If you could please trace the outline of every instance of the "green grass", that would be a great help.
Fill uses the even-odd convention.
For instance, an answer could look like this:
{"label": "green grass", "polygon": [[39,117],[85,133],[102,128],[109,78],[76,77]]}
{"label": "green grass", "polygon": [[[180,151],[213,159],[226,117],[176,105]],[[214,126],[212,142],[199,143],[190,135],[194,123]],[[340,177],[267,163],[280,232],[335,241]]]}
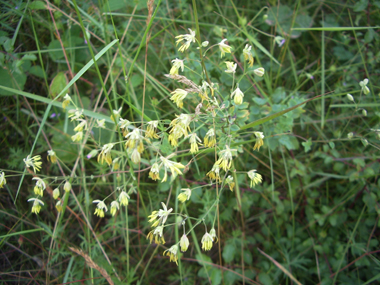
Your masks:
{"label": "green grass", "polygon": [[[0,216],[1,282],[8,283],[167,284],[369,284],[378,280],[380,275],[378,242],[379,208],[379,86],[379,5],[377,1],[337,2],[288,1],[284,2],[221,1],[154,1],[150,11],[146,1],[20,1],[16,3],[1,0],[0,59],[0,90],[2,123],[0,127],[0,174],[4,173],[6,181],[0,189]],[[199,153],[191,154],[188,139],[182,136],[176,148],[169,144],[170,124],[179,114],[193,114],[201,100],[195,92],[186,96],[182,110],[170,98],[175,89],[189,87],[167,76],[175,58],[184,59],[184,71],[178,72],[201,87],[203,82],[215,83],[213,93],[219,105],[213,116],[205,100],[190,128],[203,140],[208,129],[215,128],[218,144],[210,149],[199,144]],[[146,131],[148,121],[159,120],[158,139],[145,140],[140,162],[134,163],[122,129],[113,121],[120,116]],[[170,159],[186,166],[174,180],[169,170],[168,182],[153,181],[148,174],[159,153],[165,157],[174,153]],[[155,245],[146,238],[152,229],[148,216],[162,207],[161,202],[173,209],[164,229],[165,244]],[[207,175],[227,145],[235,150],[230,172],[221,171],[221,183],[211,182]],[[32,206],[27,200],[35,197],[33,177],[43,178],[47,186],[41,199],[44,204],[38,216],[31,212]],[[197,50],[198,43],[192,43],[187,51],[179,53],[175,37],[188,33],[189,28],[195,31],[198,42],[210,41],[208,47]],[[162,253],[180,241],[184,232],[190,240],[189,250],[178,255],[178,266]],[[79,142],[71,139],[79,122],[71,121],[69,111],[82,110],[88,126]],[[109,143],[113,144],[112,159],[118,157],[118,169],[98,162],[95,156]],[[42,155],[42,170],[36,174],[22,162],[27,155]],[[123,189],[130,195],[128,207],[122,205],[112,217],[110,203],[117,199]],[[202,250],[202,236],[215,227],[217,237],[210,251]],[[230,95],[237,82],[244,93],[244,104],[236,106]],[[221,58],[218,46],[205,50],[226,38],[233,51]],[[251,187],[247,172],[255,168],[263,177],[263,183]],[[250,68],[241,54],[246,44],[251,45],[255,63]],[[95,215],[96,201],[105,199],[108,209],[103,219]],[[191,198],[183,204],[177,198],[182,188],[192,188]],[[53,195],[54,188],[59,188],[63,209],[58,213]],[[225,73],[225,60],[238,63],[235,75]],[[254,132],[264,132],[264,144],[259,150],[253,149],[257,139]],[[47,151],[52,149],[57,153],[58,164],[47,161]],[[61,103],[67,92],[73,99],[64,111]],[[265,75],[261,78],[252,71],[259,67],[265,67]],[[367,95],[358,83],[369,78]],[[65,181],[71,182],[70,192],[63,191]],[[278,45],[275,36],[281,36],[285,41]],[[353,94],[354,102],[347,99],[347,93]],[[99,120],[104,120],[104,128],[98,128]],[[234,185],[227,185],[228,179],[233,179]]]}

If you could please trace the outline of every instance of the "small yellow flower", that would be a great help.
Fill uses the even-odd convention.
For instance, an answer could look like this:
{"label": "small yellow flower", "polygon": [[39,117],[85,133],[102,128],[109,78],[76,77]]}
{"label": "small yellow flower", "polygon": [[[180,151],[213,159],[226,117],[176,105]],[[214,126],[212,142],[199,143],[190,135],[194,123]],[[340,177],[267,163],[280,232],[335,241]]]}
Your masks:
{"label": "small yellow flower", "polygon": [[190,153],[193,154],[198,152],[199,150],[198,145],[201,145],[201,140],[197,135],[196,133],[193,133],[188,136],[189,137],[189,141],[191,145]]}
{"label": "small yellow flower", "polygon": [[128,150],[128,152],[130,155],[132,162],[136,164],[140,162],[141,160],[141,156],[139,150],[138,152],[138,148],[134,148],[131,152],[131,150]]}
{"label": "small yellow flower", "polygon": [[178,139],[179,139],[183,136],[187,137],[188,135],[188,131],[191,131],[189,125],[191,122],[191,116],[186,114],[182,114],[178,116],[176,117],[178,118],[173,119],[170,125],[173,128],[170,130],[169,141],[174,148],[178,145]]}
{"label": "small yellow flower", "polygon": [[230,174],[226,179],[226,185],[227,183],[231,191],[233,191],[235,186],[235,183],[232,176]]}
{"label": "small yellow flower", "polygon": [[162,162],[163,167],[164,165],[164,172],[165,170],[164,177],[161,182],[165,182],[167,179],[167,171],[169,168],[173,175],[182,175],[180,168],[185,168],[185,166],[180,163],[175,162],[168,159],[170,156],[167,158],[161,156],[160,159]]}
{"label": "small yellow flower", "polygon": [[142,153],[144,149],[143,142],[144,137],[141,134],[141,130],[137,128],[134,129],[134,130],[126,135],[127,140],[125,144],[126,148],[127,148],[131,151],[133,151],[133,149],[137,147],[137,151],[138,149],[139,153]]}
{"label": "small yellow flower", "polygon": [[119,162],[119,158],[115,158],[112,162],[112,169],[113,171],[117,171],[118,170],[120,166]]}
{"label": "small yellow flower", "polygon": [[244,95],[242,91],[240,89],[238,85],[237,87],[231,95],[231,98],[234,97],[234,101],[236,105],[241,105],[243,103],[243,99]]}
{"label": "small yellow flower", "polygon": [[122,108],[121,106],[118,110],[114,110],[112,111],[112,115],[110,117],[113,122],[115,122],[115,123],[119,121],[120,115]]}
{"label": "small yellow flower", "polygon": [[86,131],[87,127],[87,121],[82,119],[79,119],[77,120],[81,122],[74,128],[74,129],[75,132],[79,132],[83,131],[84,128]]}
{"label": "small yellow flower", "polygon": [[111,201],[110,212],[113,217],[119,209],[119,203],[117,201],[113,201],[112,203]]}
{"label": "small yellow flower", "polygon": [[70,138],[73,140],[71,141],[76,142],[80,142],[82,140],[83,136],[83,132],[81,131],[79,132],[78,132]]}
{"label": "small yellow flower", "polygon": [[64,188],[65,192],[70,192],[71,188],[71,183],[68,181],[66,181],[63,188]]}
{"label": "small yellow flower", "polygon": [[71,98],[67,93],[64,97],[64,101],[62,103],[62,107],[65,111],[65,108],[69,105],[71,101]]}
{"label": "small yellow flower", "polygon": [[251,189],[252,188],[257,184],[262,183],[262,176],[258,173],[256,173],[256,170],[250,170],[247,174],[251,180],[250,185]]}
{"label": "small yellow flower", "polygon": [[213,243],[213,239],[211,235],[206,231],[206,232],[202,238],[201,241],[202,245],[202,249],[206,251],[209,251],[212,247]]}
{"label": "small yellow flower", "polygon": [[154,180],[160,180],[160,178],[159,174],[160,168],[158,164],[159,163],[154,163],[151,168],[150,172],[149,173],[149,177]]}
{"label": "small yellow flower", "polygon": [[150,240],[150,243],[152,243],[154,237],[154,239],[155,244],[165,244],[165,240],[163,234],[163,226],[157,226],[155,229],[148,233],[147,238],[148,239]]}
{"label": "small yellow flower", "polygon": [[219,157],[220,157],[216,163],[217,164],[225,171],[226,171],[229,169],[230,169],[232,162],[232,151],[226,144],[226,149],[219,152]]}
{"label": "small yellow flower", "polygon": [[218,164],[216,163],[215,163],[212,168],[211,171],[210,171],[206,174],[210,179],[215,180],[217,181],[215,182],[217,182],[221,180],[220,177],[220,168]]}
{"label": "small yellow flower", "polygon": [[195,31],[193,31],[190,29],[188,29],[190,33],[191,34],[188,34],[176,36],[177,41],[176,42],[177,46],[181,41],[185,41],[184,42],[180,48],[178,50],[181,52],[183,52],[188,49],[192,41],[194,44],[195,40]]}
{"label": "small yellow flower", "polygon": [[152,138],[158,139],[159,137],[156,133],[156,132],[158,125],[159,121],[155,120],[156,121],[152,121],[148,122],[147,131],[146,129],[145,137],[154,139]]}
{"label": "small yellow flower", "polygon": [[98,120],[97,118],[97,127],[100,128],[105,128],[105,119]]}
{"label": "small yellow flower", "polygon": [[166,206],[162,201],[161,204],[163,208],[158,211],[153,211],[152,214],[147,218],[150,218],[149,222],[152,223],[151,227],[156,227],[161,223],[162,227],[164,225],[169,215],[173,210],[172,208],[168,209],[167,208]]}
{"label": "small yellow flower", "polygon": [[83,117],[83,108],[82,110],[76,109],[72,109],[68,111],[68,117],[71,118],[71,122],[75,120],[77,120]]}
{"label": "small yellow flower", "polygon": [[130,197],[125,191],[123,191],[119,194],[119,198],[118,198],[121,205],[126,206],[128,206]]}
{"label": "small yellow flower", "polygon": [[227,67],[228,68],[224,71],[227,73],[234,73],[236,72],[237,64],[233,62],[229,61],[226,61],[225,63]]}
{"label": "small yellow flower", "polygon": [[62,210],[62,203],[60,199],[59,202],[58,200],[55,206],[58,212],[61,212]]}
{"label": "small yellow flower", "polygon": [[94,200],[93,203],[97,203],[97,207],[94,213],[96,215],[100,217],[101,218],[103,218],[105,216],[104,209],[107,213],[107,207],[104,202],[105,201],[98,200]]}
{"label": "small yellow flower", "polygon": [[36,186],[34,188],[34,192],[37,196],[38,195],[42,197],[43,196],[43,192],[46,188],[46,184],[45,183],[41,178],[37,177],[33,177],[32,180],[36,180]]}
{"label": "small yellow flower", "polygon": [[189,240],[186,235],[187,234],[183,234],[183,235],[180,240],[180,247],[182,252],[186,252],[189,246]]}
{"label": "small yellow flower", "polygon": [[259,68],[258,68],[253,71],[257,76],[262,77],[264,75],[265,71],[266,70],[262,67],[261,67]]}
{"label": "small yellow flower", "polygon": [[59,188],[57,188],[53,190],[53,197],[54,199],[58,199],[59,195],[60,197],[60,192]]}
{"label": "small yellow flower", "polygon": [[170,75],[178,75],[178,71],[180,68],[183,73],[184,69],[184,65],[183,60],[181,60],[177,58],[173,60],[172,59],[172,64],[173,64],[171,69],[170,71]]}
{"label": "small yellow flower", "polygon": [[170,99],[171,100],[175,103],[176,103],[179,108],[182,108],[183,106],[183,101],[186,97],[188,93],[187,91],[178,88],[178,89],[174,90],[176,91],[171,92],[171,96],[172,95]]}
{"label": "small yellow flower", "polygon": [[121,118],[118,120],[120,120],[118,124],[119,125],[121,130],[122,130],[124,137],[129,133],[128,128],[129,125],[131,125],[131,122],[127,120],[125,120]]}
{"label": "small yellow flower", "polygon": [[254,62],[254,59],[252,55],[251,50],[252,46],[251,46],[247,44],[246,44],[245,48],[243,50],[244,59],[248,61],[250,67],[252,67]]}
{"label": "small yellow flower", "polygon": [[215,146],[216,142],[216,138],[214,128],[211,128],[206,134],[204,140],[204,144],[205,146],[210,148]]}
{"label": "small yellow flower", "polygon": [[366,77],[364,80],[359,82],[359,84],[361,87],[364,94],[367,95],[369,92],[370,94],[370,90],[367,86],[367,85],[369,81]]}
{"label": "small yellow flower", "polygon": [[180,190],[183,191],[183,192],[178,195],[178,200],[182,202],[183,203],[188,200],[189,200],[191,196],[191,191],[192,193],[191,189],[187,188],[184,188]]}
{"label": "small yellow flower", "polygon": [[48,150],[48,158],[47,156],[48,161],[52,162],[50,163],[55,163],[57,162],[57,158],[56,153],[52,150]]}
{"label": "small yellow flower", "polygon": [[231,47],[229,45],[225,44],[225,41],[227,41],[227,39],[223,39],[218,45],[219,45],[219,48],[221,52],[221,59],[225,54],[226,53],[231,53]]}
{"label": "small yellow flower", "polygon": [[0,172],[0,188],[3,188],[6,183],[5,174],[4,172]]}
{"label": "small yellow flower", "polygon": [[176,262],[177,266],[178,264],[178,245],[176,245],[178,244],[174,245],[167,250],[164,251],[163,255],[169,256],[170,257],[170,261]]}
{"label": "small yellow flower", "polygon": [[27,168],[28,167],[33,167],[34,172],[40,171],[42,163],[40,160],[41,160],[41,156],[39,155],[37,155],[31,158],[29,154],[26,159],[25,157],[23,160]]}
{"label": "small yellow flower", "polygon": [[105,160],[109,166],[112,162],[111,151],[114,145],[115,144],[110,143],[109,144],[105,144],[102,148],[102,149],[99,155],[98,156],[98,162],[100,161],[101,164],[103,164]]}
{"label": "small yellow flower", "polygon": [[264,136],[262,132],[254,132],[254,134],[256,137],[256,142],[254,146],[253,150],[259,150],[261,146],[265,145],[263,140]]}
{"label": "small yellow flower", "polygon": [[216,242],[218,241],[218,237],[217,239],[215,228],[213,227],[210,231],[210,235],[215,243]]}
{"label": "small yellow flower", "polygon": [[33,204],[32,209],[32,213],[35,213],[36,215],[40,212],[41,208],[42,207],[40,206],[45,204],[40,200],[37,198],[32,198],[27,200],[29,201],[27,202],[34,201]]}

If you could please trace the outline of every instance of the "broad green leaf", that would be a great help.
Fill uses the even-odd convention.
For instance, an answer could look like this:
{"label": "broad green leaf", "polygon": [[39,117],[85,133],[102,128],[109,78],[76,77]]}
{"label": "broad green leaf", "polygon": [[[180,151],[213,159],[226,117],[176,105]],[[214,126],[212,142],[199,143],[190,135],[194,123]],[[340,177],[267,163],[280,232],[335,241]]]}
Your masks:
{"label": "broad green leaf", "polygon": [[49,89],[49,93],[50,97],[54,99],[61,91],[62,90],[67,86],[68,82],[67,78],[64,72],[59,72],[53,79],[50,85]]}
{"label": "broad green leaf", "polygon": [[318,96],[311,98],[301,103],[289,108],[272,115],[270,115],[261,119],[255,121],[246,125],[241,127],[240,130],[244,130],[246,129],[255,127],[264,123],[268,121],[270,121],[276,118],[293,110],[301,106],[306,103],[322,96],[323,95],[318,95]]}

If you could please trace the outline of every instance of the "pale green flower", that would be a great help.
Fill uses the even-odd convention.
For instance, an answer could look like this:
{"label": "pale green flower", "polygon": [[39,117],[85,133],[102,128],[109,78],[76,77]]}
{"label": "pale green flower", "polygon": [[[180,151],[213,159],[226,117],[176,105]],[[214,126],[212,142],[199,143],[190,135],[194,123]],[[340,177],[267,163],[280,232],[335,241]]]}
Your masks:
{"label": "pale green flower", "polygon": [[206,251],[209,251],[212,247],[213,243],[213,239],[211,235],[206,231],[206,232],[202,238],[201,241],[202,245],[202,249]]}
{"label": "pale green flower", "polygon": [[82,140],[83,136],[83,132],[81,131],[79,132],[78,132],[70,138],[73,140],[71,141],[76,142],[80,142]]}
{"label": "pale green flower", "polygon": [[213,227],[210,231],[210,235],[215,243],[216,242],[218,241],[218,237],[217,239],[215,228]]}
{"label": "pale green flower", "polygon": [[232,98],[233,96],[235,104],[237,105],[241,105],[243,103],[243,99],[244,95],[242,91],[240,89],[238,85],[237,84],[237,88],[232,92],[231,97]]}
{"label": "pale green flower", "polygon": [[257,184],[262,183],[262,177],[258,172],[257,174],[256,170],[251,170],[247,173],[249,178],[251,179],[250,186],[252,188]]}
{"label": "pale green flower", "polygon": [[54,199],[58,199],[59,195],[60,197],[60,192],[59,188],[55,188],[53,191],[53,197]]}
{"label": "pale green flower", "polygon": [[243,53],[244,59],[248,61],[250,67],[252,67],[254,62],[254,59],[252,55],[251,50],[252,46],[251,46],[247,44],[246,45],[244,49],[243,48]]}
{"label": "pale green flower", "polygon": [[64,101],[62,103],[62,107],[65,111],[65,109],[69,104],[71,102],[71,98],[67,93],[64,97]]}
{"label": "pale green flower", "polygon": [[364,94],[367,95],[369,92],[370,94],[370,90],[367,86],[367,85],[369,81],[366,77],[364,80],[359,82],[359,84],[361,87]]}
{"label": "pale green flower", "polygon": [[193,133],[188,136],[189,137],[189,141],[191,145],[190,153],[193,154],[193,153],[197,153],[199,150],[198,144],[199,145],[201,144],[201,140],[197,135],[196,133]]}
{"label": "pale green flower", "polygon": [[97,203],[97,207],[94,213],[96,215],[97,215],[102,218],[105,216],[104,211],[107,212],[107,207],[104,202],[105,201],[98,200],[94,200],[93,203]]}
{"label": "pale green flower", "polygon": [[48,150],[48,154],[47,158],[49,162],[49,159],[51,163],[55,163],[57,162],[57,158],[56,153],[52,150]]}
{"label": "pale green flower", "polygon": [[178,50],[181,52],[183,52],[188,49],[192,41],[194,44],[195,40],[195,35],[196,33],[190,29],[188,29],[190,33],[191,34],[188,34],[176,36],[177,41],[176,42],[177,46],[181,41],[185,41],[184,42],[180,48]]}
{"label": "pale green flower", "polygon": [[119,193],[119,198],[118,198],[121,205],[126,206],[128,206],[130,197],[125,191],[121,191],[120,195]]}
{"label": "pale green flower", "polygon": [[155,229],[148,233],[147,237],[150,241],[151,244],[153,240],[153,237],[155,242],[157,244],[165,244],[165,240],[163,236],[163,226],[157,226]]}
{"label": "pale green flower", "polygon": [[209,129],[204,138],[204,144],[205,146],[210,148],[215,146],[216,142],[216,139],[215,132],[214,128],[210,128],[212,129]]}
{"label": "pale green flower", "polygon": [[216,163],[217,164],[218,164],[220,168],[221,168],[225,171],[229,170],[231,166],[232,162],[232,151],[234,151],[235,150],[231,150],[226,144],[226,149],[223,150],[219,152],[219,158]]}
{"label": "pale green flower", "polygon": [[5,174],[4,172],[0,172],[0,188],[3,188],[6,183]]}
{"label": "pale green flower", "polygon": [[105,160],[108,165],[111,165],[112,162],[111,151],[114,146],[113,142],[108,144],[105,144],[102,148],[102,149],[99,155],[98,156],[97,161],[101,163],[102,164],[103,164]]}
{"label": "pale green flower", "polygon": [[178,195],[178,200],[182,202],[183,203],[188,200],[190,199],[192,191],[190,191],[192,190],[188,188],[184,188],[180,190],[183,191],[183,192]]}
{"label": "pale green flower", "polygon": [[160,159],[162,162],[163,167],[164,165],[164,176],[162,180],[162,182],[165,182],[167,179],[167,171],[169,168],[173,175],[182,175],[180,168],[185,168],[185,166],[180,163],[172,161],[168,159],[170,156],[167,158],[161,156]]}
{"label": "pale green flower", "polygon": [[80,122],[74,129],[75,132],[79,132],[83,131],[84,128],[86,131],[87,127],[87,121],[82,119],[81,119],[76,120]]}
{"label": "pale green flower", "polygon": [[253,71],[257,76],[262,77],[264,75],[265,71],[266,70],[262,67],[261,67],[259,68],[258,68]]}
{"label": "pale green flower", "polygon": [[42,163],[40,160],[41,160],[41,156],[39,155],[37,155],[31,158],[29,154],[26,159],[25,157],[23,160],[27,168],[28,167],[33,167],[34,172],[40,171]]}
{"label": "pale green flower", "polygon": [[263,140],[264,136],[262,132],[254,132],[254,134],[256,138],[256,142],[254,146],[253,150],[259,150],[262,145],[264,145],[264,141]]}
{"label": "pale green flower", "polygon": [[171,92],[171,96],[172,95],[170,99],[171,100],[175,103],[176,103],[179,108],[182,108],[183,106],[183,101],[186,97],[188,93],[186,90],[180,89],[176,89],[175,91]]}
{"label": "pale green flower", "polygon": [[225,54],[226,53],[231,53],[231,47],[228,45],[224,43],[228,40],[227,39],[223,39],[218,45],[219,45],[219,48],[221,52],[221,59]]}
{"label": "pale green flower", "polygon": [[180,245],[179,243],[182,252],[186,252],[189,246],[189,240],[186,235],[187,234],[183,234],[183,235],[180,240]]}
{"label": "pale green flower", "polygon": [[32,212],[33,213],[37,214],[36,215],[40,212],[41,208],[42,207],[40,206],[45,204],[40,200],[37,198],[32,198],[27,200],[28,202],[33,201]]}
{"label": "pale green flower", "polygon": [[169,211],[166,206],[162,201],[161,204],[163,208],[158,211],[153,211],[151,215],[147,217],[151,218],[150,219],[149,222],[152,223],[151,227],[156,227],[161,223],[162,227],[164,225],[169,215],[173,210],[174,209],[170,208]]}
{"label": "pale green flower", "polygon": [[176,262],[177,266],[178,264],[178,245],[176,245],[178,244],[174,245],[167,250],[164,251],[163,255],[169,256],[170,257],[170,261]]}
{"label": "pale green flower", "polygon": [[171,75],[178,75],[178,71],[180,68],[183,73],[184,69],[184,61],[177,58],[173,60],[172,59],[172,64],[173,64],[171,69],[170,72]]}
{"label": "pale green flower", "polygon": [[159,163],[154,163],[151,168],[151,169],[149,173],[149,177],[154,180],[160,180],[159,174],[160,168],[158,164]]}
{"label": "pale green flower", "polygon": [[228,68],[224,71],[227,73],[234,73],[236,72],[237,64],[233,62],[229,61],[226,61],[225,63],[227,67]]}
{"label": "pale green flower", "polygon": [[70,192],[71,188],[71,183],[68,181],[66,181],[63,188],[64,188],[65,192]]}
{"label": "pale green flower", "polygon": [[110,212],[113,217],[119,209],[119,203],[116,201],[112,201],[114,202],[111,202],[110,208]]}
{"label": "pale green flower", "polygon": [[36,180],[36,186],[34,188],[34,192],[37,196],[38,195],[42,197],[43,196],[43,192],[46,188],[46,184],[45,183],[41,178],[37,177],[33,177],[32,180]]}

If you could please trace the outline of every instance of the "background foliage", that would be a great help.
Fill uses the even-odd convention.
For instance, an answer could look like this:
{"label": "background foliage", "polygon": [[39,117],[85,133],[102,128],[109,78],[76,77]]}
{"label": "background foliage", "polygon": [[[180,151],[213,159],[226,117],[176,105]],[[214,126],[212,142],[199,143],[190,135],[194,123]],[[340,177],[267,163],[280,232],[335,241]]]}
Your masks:
{"label": "background foliage", "polygon": [[[149,230],[147,216],[170,196],[173,205],[179,189],[208,183],[203,179],[213,163],[212,157],[206,155],[196,161],[196,166],[172,183],[156,183],[148,178],[148,171],[129,168],[114,172],[86,156],[97,145],[116,140],[110,117],[112,110],[122,107],[121,116],[132,121],[141,121],[143,107],[146,118],[172,120],[180,112],[168,97],[178,84],[164,76],[170,69],[172,59],[185,57],[190,66],[199,56],[195,47],[184,55],[177,51],[174,37],[197,25],[192,1],[154,1],[153,10],[149,13],[146,1],[56,0],[51,1],[1,1],[0,62],[1,130],[0,167],[6,174],[7,183],[0,191],[0,247],[1,251],[0,278],[4,283],[59,283],[78,282],[104,284],[106,275],[117,284],[290,284],[369,284],[380,278],[379,247],[379,111],[379,43],[380,1],[195,1],[202,40],[218,43],[225,37],[236,52],[230,60],[245,64],[239,52],[248,43],[252,44],[257,66],[265,67],[266,75],[253,84],[250,74],[241,79],[240,88],[245,90],[245,105],[240,126],[286,109],[318,95],[323,96],[254,129],[265,133],[265,145],[260,152],[253,152],[254,139],[248,132],[237,141],[240,154],[233,162],[244,170],[257,169],[264,177],[264,183],[251,190],[245,174],[236,172],[237,191],[225,193],[219,204],[219,240],[210,252],[200,252],[199,242],[204,232],[196,229],[190,239],[190,250],[182,256],[178,267],[162,256],[163,248],[149,244],[145,237]],[[59,96],[69,93],[90,118],[105,119],[109,131],[93,129],[93,140],[82,147],[71,142],[73,126],[62,109]],[[31,213],[31,206],[26,200],[32,197],[32,174],[25,171],[24,159],[33,149],[33,155],[41,154],[44,162],[42,172],[52,188],[44,198],[45,204],[38,216]],[[102,199],[117,187],[120,180],[133,184],[136,190],[127,209],[123,208],[117,216],[100,219],[94,215],[93,199]],[[70,197],[64,215],[58,215],[51,192],[63,179],[59,168],[45,160],[48,149],[54,149],[62,163],[63,170],[71,179],[76,198]],[[209,54],[206,68],[221,90],[229,90],[233,81],[224,71],[225,66],[216,49]],[[181,210],[198,217],[206,212],[213,201],[215,189],[211,187],[198,191]],[[370,94],[364,95],[358,83],[368,77]],[[165,235],[167,241],[179,239],[175,227]],[[165,139],[161,150],[165,155],[174,151]],[[184,75],[196,82],[200,81],[190,69]],[[105,51],[95,64],[87,65],[101,50]],[[275,40],[276,35],[285,38],[281,46]],[[183,154],[182,163],[192,158]],[[354,102],[347,98],[346,93],[352,94]],[[80,166],[72,172],[74,163]],[[200,73],[200,65],[193,70]],[[201,129],[202,138],[207,130]]]}

